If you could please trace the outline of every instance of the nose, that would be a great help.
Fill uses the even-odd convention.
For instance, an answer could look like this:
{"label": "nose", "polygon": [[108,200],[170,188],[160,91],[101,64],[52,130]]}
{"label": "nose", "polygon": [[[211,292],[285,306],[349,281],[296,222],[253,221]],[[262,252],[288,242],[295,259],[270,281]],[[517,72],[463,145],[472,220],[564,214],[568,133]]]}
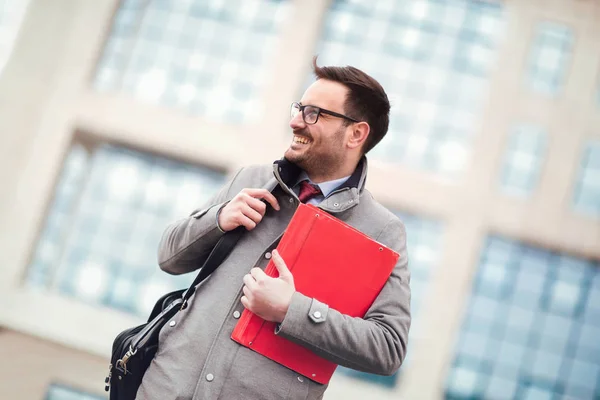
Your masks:
{"label": "nose", "polygon": [[290,120],[290,127],[294,130],[302,129],[306,127],[306,125],[304,121],[302,116],[302,112],[298,112],[297,115]]}

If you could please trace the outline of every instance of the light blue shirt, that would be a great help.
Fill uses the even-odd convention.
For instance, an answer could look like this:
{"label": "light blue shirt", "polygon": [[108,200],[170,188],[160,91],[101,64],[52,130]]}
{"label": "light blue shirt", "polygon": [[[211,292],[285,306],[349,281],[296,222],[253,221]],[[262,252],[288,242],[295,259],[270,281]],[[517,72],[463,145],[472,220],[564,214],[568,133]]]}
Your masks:
{"label": "light blue shirt", "polygon": [[322,194],[317,195],[307,201],[307,204],[318,205],[322,201],[332,192],[344,183],[351,175],[338,179],[324,182],[317,184],[311,181],[306,172],[302,171],[293,189],[297,196],[299,192],[299,183],[305,180],[314,185],[318,186],[322,193]]}

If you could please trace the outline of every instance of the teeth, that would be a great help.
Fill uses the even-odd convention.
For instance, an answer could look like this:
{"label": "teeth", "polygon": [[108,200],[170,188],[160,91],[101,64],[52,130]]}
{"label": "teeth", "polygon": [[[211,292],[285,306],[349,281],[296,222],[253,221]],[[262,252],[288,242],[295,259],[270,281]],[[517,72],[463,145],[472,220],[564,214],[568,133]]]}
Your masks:
{"label": "teeth", "polygon": [[298,136],[294,136],[293,142],[294,141],[296,143],[308,144],[309,142],[309,140],[303,137]]}

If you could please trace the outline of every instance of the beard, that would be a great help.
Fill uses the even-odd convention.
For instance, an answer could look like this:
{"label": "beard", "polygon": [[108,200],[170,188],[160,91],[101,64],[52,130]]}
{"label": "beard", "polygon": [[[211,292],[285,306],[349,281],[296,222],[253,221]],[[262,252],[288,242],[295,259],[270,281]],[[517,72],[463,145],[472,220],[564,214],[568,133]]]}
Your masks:
{"label": "beard", "polygon": [[[346,127],[342,126],[333,136],[319,142],[315,144],[314,140],[308,145],[309,147],[300,152],[296,152],[290,149],[287,150],[284,156],[289,161],[295,164],[301,168],[310,176],[316,176],[320,177],[327,176],[341,167],[344,163],[346,156],[343,145],[344,141],[344,135]],[[312,139],[314,138],[305,131],[297,131],[293,133]]]}

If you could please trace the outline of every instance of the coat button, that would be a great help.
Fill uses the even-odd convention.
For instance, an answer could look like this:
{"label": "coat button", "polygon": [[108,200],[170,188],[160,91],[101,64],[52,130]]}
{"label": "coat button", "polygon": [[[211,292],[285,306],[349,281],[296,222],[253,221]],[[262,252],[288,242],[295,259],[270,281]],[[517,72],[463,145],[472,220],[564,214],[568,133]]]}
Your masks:
{"label": "coat button", "polygon": [[293,203],[294,202],[293,198],[290,197],[289,200],[290,203]]}
{"label": "coat button", "polygon": [[170,321],[169,325],[170,327],[174,327],[176,325],[176,321],[172,320],[173,321]]}
{"label": "coat button", "polygon": [[266,252],[268,253],[265,253],[264,257],[267,259],[269,259],[273,256],[272,255],[270,252]]}
{"label": "coat button", "polygon": [[236,310],[235,312],[234,310],[233,316],[235,319],[239,319],[241,315],[241,313],[240,312]]}
{"label": "coat button", "polygon": [[320,319],[322,315],[320,311],[315,311],[313,314],[314,317],[318,319]]}
{"label": "coat button", "polygon": [[214,379],[214,375],[209,373],[209,374],[206,375],[206,379],[208,382],[212,382]]}

